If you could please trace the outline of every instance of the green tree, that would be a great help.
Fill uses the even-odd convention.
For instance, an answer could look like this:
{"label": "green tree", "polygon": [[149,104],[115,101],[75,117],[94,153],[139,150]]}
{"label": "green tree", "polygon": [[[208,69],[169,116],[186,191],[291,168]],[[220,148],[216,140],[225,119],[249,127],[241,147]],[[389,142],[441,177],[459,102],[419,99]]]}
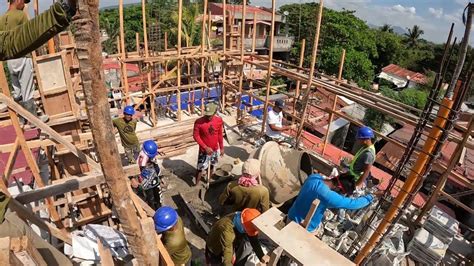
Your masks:
{"label": "green tree", "polygon": [[384,24],[383,26],[379,28],[381,32],[384,32],[393,33],[393,29],[391,25],[387,24]]}
{"label": "green tree", "polygon": [[[182,37],[186,46],[191,46],[199,44],[201,40],[200,36],[201,30],[201,24],[197,20],[201,13],[198,3],[194,3],[187,6],[183,8],[182,19],[182,30],[181,28]],[[176,25],[178,22],[178,11],[173,12],[173,19]],[[171,30],[177,37],[177,27]]]}
{"label": "green tree", "polygon": [[380,72],[382,68],[392,63],[398,64],[402,56],[403,52],[403,47],[400,36],[397,35],[389,31],[385,31],[381,29],[382,30],[375,31],[377,52],[377,57],[372,59],[372,63],[374,64],[376,72]]}
{"label": "green tree", "polygon": [[[354,16],[354,11],[336,11],[324,8],[319,44],[318,69],[328,74],[337,74],[342,48],[346,49],[346,63],[344,69],[344,77],[351,79],[362,85],[366,85],[368,80],[373,80],[374,68],[371,59],[378,57],[374,32],[367,26],[365,22]],[[294,36],[299,36],[306,39],[305,55],[305,67],[309,66],[316,26],[316,18],[314,15],[319,7],[317,3],[306,3],[304,4],[291,4],[285,5],[280,8],[280,12],[289,11],[288,20],[290,33]],[[299,41],[297,41],[295,47],[292,51],[293,58],[298,58],[300,47]]]}
{"label": "green tree", "polygon": [[407,28],[408,33],[404,34],[407,38],[407,44],[409,48],[417,47],[418,45],[419,38],[424,34],[424,32],[418,25],[414,25],[411,29],[409,28]]}

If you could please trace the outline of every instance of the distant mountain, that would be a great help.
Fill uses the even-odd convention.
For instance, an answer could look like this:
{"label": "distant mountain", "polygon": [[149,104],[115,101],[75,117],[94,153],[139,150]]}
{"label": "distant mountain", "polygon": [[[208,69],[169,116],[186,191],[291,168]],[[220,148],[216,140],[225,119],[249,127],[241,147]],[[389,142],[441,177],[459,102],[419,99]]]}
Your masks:
{"label": "distant mountain", "polygon": [[409,32],[404,28],[397,26],[392,26],[393,30],[393,32],[400,35],[404,35],[405,34]]}
{"label": "distant mountain", "polygon": [[[395,26],[391,25],[393,32],[399,35],[403,35],[409,32],[406,29],[399,26]],[[369,28],[374,29],[378,29],[383,26],[381,26],[377,25],[366,22]]]}

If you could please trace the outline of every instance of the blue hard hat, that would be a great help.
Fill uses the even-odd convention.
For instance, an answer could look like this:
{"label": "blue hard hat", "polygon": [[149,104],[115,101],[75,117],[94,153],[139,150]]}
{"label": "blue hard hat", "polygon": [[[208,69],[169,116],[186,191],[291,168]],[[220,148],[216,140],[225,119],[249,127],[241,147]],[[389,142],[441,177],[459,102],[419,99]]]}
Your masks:
{"label": "blue hard hat", "polygon": [[133,106],[126,106],[124,109],[123,113],[127,115],[133,115],[135,114],[135,110],[134,110]]}
{"label": "blue hard hat", "polygon": [[364,126],[360,128],[359,129],[357,133],[357,138],[360,139],[369,139],[374,138],[374,134],[373,130],[370,127]]}
{"label": "blue hard hat", "polygon": [[152,140],[148,140],[143,143],[143,148],[142,148],[145,153],[148,157],[153,158],[157,155],[158,151],[158,147],[156,143]]}
{"label": "blue hard hat", "polygon": [[155,213],[153,219],[154,219],[155,229],[157,233],[160,233],[168,230],[174,226],[177,223],[178,219],[178,215],[176,211],[172,208],[168,206],[163,206],[158,209]]}

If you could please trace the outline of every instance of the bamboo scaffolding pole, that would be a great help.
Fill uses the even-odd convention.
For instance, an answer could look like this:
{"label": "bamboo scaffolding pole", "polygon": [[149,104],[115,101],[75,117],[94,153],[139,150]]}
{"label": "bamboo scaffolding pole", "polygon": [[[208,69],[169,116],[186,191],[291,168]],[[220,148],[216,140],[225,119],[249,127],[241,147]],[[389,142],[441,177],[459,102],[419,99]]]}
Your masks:
{"label": "bamboo scaffolding pole", "polygon": [[[299,98],[301,83],[300,79],[296,81],[295,95],[295,99],[293,102],[293,114],[296,115],[296,105],[297,101]],[[306,39],[302,39],[301,44],[299,62],[299,66],[300,68],[303,66],[304,60],[305,49],[306,43]]]}
{"label": "bamboo scaffolding pole", "polygon": [[[142,10],[142,19],[144,46],[144,51],[145,59],[149,59],[149,53],[147,28],[146,9],[146,0],[142,0],[141,2]],[[150,97],[150,105],[151,111],[150,109],[151,121],[152,123],[155,127],[157,122],[155,108],[155,98],[153,93]],[[153,70],[154,64],[152,63],[148,63],[147,66],[147,89],[150,91],[152,88],[152,80],[151,71]]]}
{"label": "bamboo scaffolding pole", "polygon": [[126,97],[125,100],[125,104],[127,105],[129,104],[129,100],[128,96],[129,90],[128,78],[126,64],[123,60],[125,60],[127,56],[126,54],[124,29],[123,0],[119,0],[119,27],[120,49],[121,59],[120,61],[122,73],[121,72],[123,79],[124,85],[123,83],[124,93]]}
{"label": "bamboo scaffolding pole", "polygon": [[228,0],[224,0],[222,1],[223,9],[223,46],[224,56],[225,54],[227,49],[226,45],[227,41],[227,12],[226,1]]}
{"label": "bamboo scaffolding pole", "polygon": [[434,205],[437,202],[441,192],[442,192],[451,172],[458,163],[465,145],[469,139],[471,133],[474,129],[474,115],[471,115],[470,119],[468,124],[467,131],[464,135],[461,143],[457,145],[456,149],[451,157],[451,161],[442,175],[437,181],[435,188],[428,200],[423,207],[415,222],[416,224],[420,224],[424,216]]}
{"label": "bamboo scaffolding pole", "polygon": [[307,83],[307,86],[303,100],[302,122],[299,127],[297,132],[296,139],[296,143],[295,148],[298,147],[300,138],[304,127],[304,122],[306,118],[307,114],[307,109],[309,98],[311,91],[311,87],[313,82],[313,78],[315,69],[316,59],[318,48],[320,33],[321,23],[323,12],[323,0],[320,0],[318,13],[317,20],[317,26],[315,35],[314,39],[312,55],[309,75]]}
{"label": "bamboo scaffolding pole", "polygon": [[[181,52],[182,24],[182,14],[183,0],[178,0],[178,33],[177,48],[177,52],[179,58],[181,56]],[[181,109],[181,94],[180,90],[178,91],[177,92],[177,103],[178,107],[177,114],[177,121],[181,121],[182,110]],[[177,83],[178,89],[181,85],[181,59],[178,58],[177,63]]]}
{"label": "bamboo scaffolding pole", "polygon": [[223,51],[224,59],[221,63],[222,72],[222,76],[221,97],[221,110],[225,110],[226,104],[226,96],[225,98],[226,92],[226,86],[225,88],[226,81],[227,59],[226,55],[227,47],[226,49],[227,43],[227,10],[226,1],[228,0],[223,0]]}
{"label": "bamboo scaffolding pole", "polygon": [[[201,54],[202,56],[200,61],[201,71],[201,83],[205,83],[205,61],[204,54],[206,50],[206,36],[208,37],[210,33],[210,31],[208,27],[206,27],[206,22],[208,22],[207,13],[208,5],[208,1],[204,0],[203,14],[202,19],[202,26],[201,33],[202,31],[201,42]],[[204,95],[205,90],[204,89],[208,87],[206,86],[201,87],[201,91],[200,110],[201,115],[204,111],[204,101],[202,100]],[[194,98],[192,102],[195,102]],[[210,20],[210,16],[209,14],[209,18]]]}
{"label": "bamboo scaffolding pole", "polygon": [[[332,107],[332,111],[334,111],[329,114],[329,117],[328,124],[326,132],[323,146],[322,151],[322,156],[324,156],[327,144],[329,140],[330,127],[333,119],[334,117],[334,113],[337,103],[338,98],[337,94],[334,94],[334,98]],[[340,65],[339,64],[338,80],[340,81],[342,80],[342,76],[345,58],[346,51],[344,48],[342,51]]]}
{"label": "bamboo scaffolding pole", "polygon": [[244,71],[244,67],[245,41],[245,29],[246,7],[246,0],[243,0],[242,5],[242,9],[241,32],[240,41],[241,39],[240,46],[240,60],[241,68],[240,66],[239,84],[239,88],[237,106],[237,121],[241,120],[242,115],[242,111],[240,108],[242,100],[242,96]]}
{"label": "bamboo scaffolding pole", "polygon": [[264,116],[263,114],[261,133],[263,134],[265,130],[266,126],[266,122],[268,114],[269,97],[270,93],[271,83],[271,78],[273,54],[274,41],[275,25],[276,0],[272,0],[272,18],[271,25],[270,40],[269,57],[267,74],[266,81],[266,91],[264,109]]}

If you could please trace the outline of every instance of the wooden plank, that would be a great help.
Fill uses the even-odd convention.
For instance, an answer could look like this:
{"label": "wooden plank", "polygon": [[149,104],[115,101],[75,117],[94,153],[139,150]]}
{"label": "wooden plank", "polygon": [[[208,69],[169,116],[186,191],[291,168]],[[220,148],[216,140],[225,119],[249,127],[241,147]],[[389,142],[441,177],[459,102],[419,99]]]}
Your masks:
{"label": "wooden plank", "polygon": [[37,216],[30,210],[28,209],[22,204],[12,197],[10,200],[9,207],[11,210],[16,212],[19,217],[32,223],[38,226],[39,228],[48,232],[53,236],[71,245],[72,245],[72,239],[70,233],[59,229],[48,223],[43,220]]}
{"label": "wooden plank", "polygon": [[291,222],[280,230],[275,226],[286,219],[284,214],[280,212],[277,208],[273,207],[252,221],[252,222],[259,230],[263,234],[279,246],[282,247],[285,253],[301,265],[314,265],[315,258],[318,258],[318,265],[353,265],[355,264],[328,246],[323,242],[311,234],[301,226],[293,222]]}
{"label": "wooden plank", "polygon": [[160,238],[157,234],[153,234],[155,235],[158,248],[160,255],[160,264],[163,263],[163,265],[167,266],[171,266],[175,265],[170,256],[163,243]]}
{"label": "wooden plank", "polygon": [[[102,172],[93,172],[85,176],[72,176],[68,178],[60,179],[54,183],[50,185],[30,191],[21,193],[14,198],[24,204],[32,202],[37,201],[46,197],[55,196],[81,189],[95,186],[101,184],[105,182],[104,176]],[[132,165],[124,167],[124,169],[126,176],[131,176],[139,174],[139,169],[137,165]]]}
{"label": "wooden plank", "polygon": [[106,248],[102,243],[102,241],[98,238],[97,242],[99,254],[100,256],[100,261],[101,265],[108,266],[113,266],[114,264],[114,262],[110,249]]}
{"label": "wooden plank", "polygon": [[307,214],[303,222],[302,221],[302,226],[307,229],[309,226],[311,220],[314,215],[315,212],[320,202],[319,199],[315,199],[312,203],[310,209]]}
{"label": "wooden plank", "polygon": [[32,241],[26,236],[21,236],[23,237],[11,238],[10,248],[14,253],[17,258],[25,265],[31,265],[46,266],[47,264],[37,249],[33,245]]}
{"label": "wooden plank", "polygon": [[[18,152],[19,144],[19,140],[18,136],[15,140],[13,149],[10,153],[7,163],[6,163],[3,175],[6,179],[7,183],[12,172],[16,159]],[[6,184],[7,186],[9,185],[7,184]]]}
{"label": "wooden plank", "polygon": [[85,162],[86,162],[96,170],[101,170],[100,165],[91,158],[78,149],[71,143],[67,141],[58,133],[46,124],[23,108],[18,104],[8,97],[2,93],[0,93],[0,101],[1,101],[7,104],[9,108],[10,108],[22,116],[30,122],[39,128],[45,133],[49,135],[54,140],[64,145],[74,154],[80,159]]}
{"label": "wooden plank", "polygon": [[229,116],[223,116],[224,125],[224,129],[227,140],[230,145],[232,145],[236,143],[241,137],[239,130],[238,132],[238,127],[237,122],[235,117]]}

